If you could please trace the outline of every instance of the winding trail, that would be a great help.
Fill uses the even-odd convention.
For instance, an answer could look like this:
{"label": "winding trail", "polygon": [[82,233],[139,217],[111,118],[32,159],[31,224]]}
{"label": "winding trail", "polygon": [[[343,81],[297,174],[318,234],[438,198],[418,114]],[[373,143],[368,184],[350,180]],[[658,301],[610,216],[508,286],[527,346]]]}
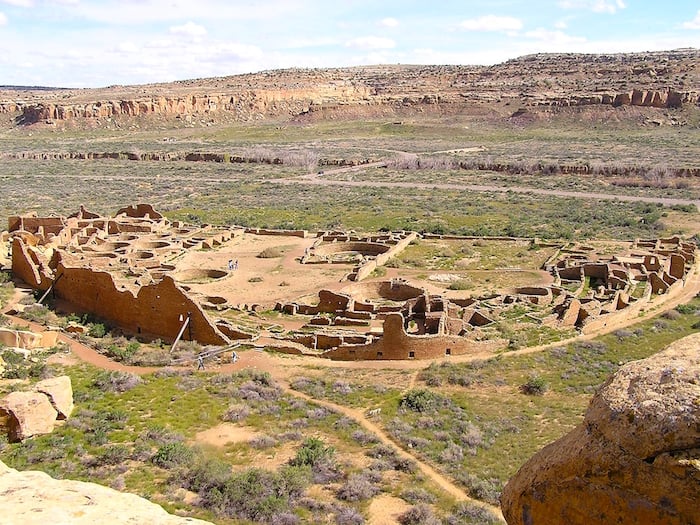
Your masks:
{"label": "winding trail", "polygon": [[363,411],[334,403],[326,400],[317,399],[292,389],[287,384],[283,387],[288,394],[325,407],[342,414],[352,419],[369,431],[376,435],[383,444],[390,445],[403,458],[413,461],[425,476],[447,493],[458,501],[467,501],[489,511],[501,520],[505,522],[499,507],[488,504],[470,497],[467,493],[429,465],[408,452],[391,439],[380,426],[370,420]]}

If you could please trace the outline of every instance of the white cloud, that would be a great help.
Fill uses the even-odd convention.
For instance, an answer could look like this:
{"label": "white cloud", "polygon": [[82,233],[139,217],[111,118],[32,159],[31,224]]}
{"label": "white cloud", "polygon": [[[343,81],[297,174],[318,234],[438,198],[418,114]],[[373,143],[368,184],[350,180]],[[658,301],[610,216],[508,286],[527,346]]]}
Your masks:
{"label": "white cloud", "polygon": [[525,36],[529,38],[546,42],[555,49],[558,46],[566,46],[572,44],[586,42],[586,38],[570,36],[559,30],[553,31],[542,28],[538,28],[534,30],[526,32]]}
{"label": "white cloud", "polygon": [[[137,22],[141,24],[152,22],[176,22],[189,19],[218,21],[223,20],[237,21],[248,20],[268,21],[272,19],[285,19],[297,14],[304,6],[306,0],[267,0],[263,2],[248,2],[221,0],[197,0],[196,2],[187,0],[104,0],[100,2],[84,2],[71,9],[71,15],[85,19],[113,25],[120,24],[132,25]],[[10,0],[14,1],[35,1],[33,0]]]}
{"label": "white cloud", "polygon": [[568,26],[568,20],[566,19],[561,19],[554,23],[555,28],[562,30],[567,28]]}
{"label": "white cloud", "polygon": [[560,7],[566,9],[577,9],[588,10],[599,13],[606,13],[613,14],[622,9],[626,8],[625,0],[562,0],[558,3]]}
{"label": "white cloud", "polygon": [[136,53],[139,51],[139,47],[134,43],[130,41],[120,43],[116,48],[116,51],[127,54]]}
{"label": "white cloud", "polygon": [[700,10],[699,10],[696,15],[694,19],[683,23],[682,26],[685,29],[700,30]]}
{"label": "white cloud", "polygon": [[0,0],[2,3],[14,6],[21,7],[31,7],[35,4],[33,0]]}
{"label": "white cloud", "polygon": [[395,47],[395,41],[389,38],[373,36],[367,36],[363,37],[359,37],[346,42],[345,47],[368,50],[385,49],[391,49]]}
{"label": "white cloud", "polygon": [[2,26],[6,25],[8,21],[7,17],[4,13],[0,12],[0,26]]}
{"label": "white cloud", "polygon": [[520,30],[523,26],[522,21],[514,17],[504,16],[488,15],[462,21],[459,26],[462,29],[470,31],[500,31],[511,32]]}
{"label": "white cloud", "polygon": [[169,27],[169,32],[172,34],[185,36],[194,39],[200,39],[207,34],[207,29],[203,26],[194,23],[189,21],[183,25]]}
{"label": "white cloud", "polygon": [[396,19],[392,17],[389,17],[382,19],[379,24],[380,25],[384,27],[393,28],[399,26],[399,21]]}

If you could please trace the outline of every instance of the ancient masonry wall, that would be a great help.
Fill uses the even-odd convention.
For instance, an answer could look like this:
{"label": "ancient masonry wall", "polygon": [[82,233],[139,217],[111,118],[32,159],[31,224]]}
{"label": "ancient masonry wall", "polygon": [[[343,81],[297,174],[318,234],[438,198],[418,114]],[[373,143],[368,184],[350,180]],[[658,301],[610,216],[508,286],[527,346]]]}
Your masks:
{"label": "ancient masonry wall", "polygon": [[369,344],[340,346],[322,353],[321,357],[339,360],[378,360],[433,359],[453,355],[460,355],[472,353],[493,351],[504,346],[504,340],[475,341],[464,337],[454,336],[412,336],[407,334],[404,329],[404,319],[402,313],[391,313],[385,318],[382,338]]}
{"label": "ancient masonry wall", "polygon": [[[55,290],[57,295],[83,311],[90,312],[100,317],[136,334],[156,335],[168,341],[174,340],[189,312],[192,338],[203,344],[221,345],[230,343],[228,338],[210,322],[202,310],[170,276],[165,276],[160,282],[140,288],[136,297],[130,290],[118,290],[111,275],[107,272],[90,269],[66,267],[60,264],[56,273],[58,277],[55,283]],[[184,330],[183,339],[190,339],[188,330]]]}
{"label": "ancient masonry wall", "polygon": [[354,270],[354,278],[351,273],[350,280],[361,281],[367,277],[377,268],[386,264],[387,261],[391,258],[402,252],[407,246],[417,238],[418,234],[414,232],[412,232],[398,242],[387,251],[384,253],[378,254],[375,258],[360,266]]}
{"label": "ancient masonry wall", "polygon": [[[591,334],[599,332],[609,325],[624,319],[628,319],[636,316],[643,310],[648,308],[653,305],[654,296],[650,294],[652,286],[648,286],[644,297],[631,303],[623,309],[596,317],[587,319],[581,329],[582,334]],[[698,265],[693,265],[692,270],[686,275],[685,279],[679,279],[668,287],[663,294],[665,300],[682,292],[689,277],[696,269]]]}

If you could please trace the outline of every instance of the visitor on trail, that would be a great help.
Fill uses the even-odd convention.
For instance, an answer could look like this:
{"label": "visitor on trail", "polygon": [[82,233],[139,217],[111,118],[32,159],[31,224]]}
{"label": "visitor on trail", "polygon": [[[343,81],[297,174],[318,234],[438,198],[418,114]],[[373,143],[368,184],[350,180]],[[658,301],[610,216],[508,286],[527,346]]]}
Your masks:
{"label": "visitor on trail", "polygon": [[231,362],[233,363],[237,362],[238,358],[238,356],[236,352],[234,350],[232,353]]}
{"label": "visitor on trail", "polygon": [[198,356],[197,361],[198,365],[197,370],[204,370],[204,365],[203,358],[202,356]]}
{"label": "visitor on trail", "polygon": [[238,261],[237,258],[233,264],[233,270],[237,270],[238,268]]}
{"label": "visitor on trail", "polygon": [[233,265],[233,261],[231,258],[228,262],[228,270],[231,271],[234,269]]}

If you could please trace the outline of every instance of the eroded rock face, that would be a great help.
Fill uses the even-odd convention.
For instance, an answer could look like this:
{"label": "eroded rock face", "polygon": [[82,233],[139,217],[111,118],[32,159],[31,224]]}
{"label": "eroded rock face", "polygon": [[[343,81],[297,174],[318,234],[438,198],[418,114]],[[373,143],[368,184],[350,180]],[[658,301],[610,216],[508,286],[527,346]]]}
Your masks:
{"label": "eroded rock face", "polygon": [[34,471],[19,472],[6,466],[0,461],[0,498],[2,509],[0,522],[10,525],[26,525],[44,523],[82,525],[92,525],[104,523],[122,524],[179,525],[206,525],[211,523],[191,518],[178,517],[167,513],[163,508],[140,497],[91,483],[67,480],[57,480],[42,472]]}
{"label": "eroded rock face", "polygon": [[504,515],[510,525],[528,525],[562,523],[569,525],[598,523],[633,524],[662,523],[666,525],[699,523],[698,502],[700,498],[700,334],[695,334],[673,344],[667,350],[647,359],[627,364],[611,377],[594,397],[582,424],[562,439],[547,446],[527,462],[505,487],[501,501]]}
{"label": "eroded rock face", "polygon": [[66,376],[62,376],[44,380],[37,383],[34,388],[35,391],[40,392],[46,395],[53,406],[58,413],[58,419],[63,420],[67,419],[71,414],[74,408],[72,387],[70,377]]}
{"label": "eroded rock face", "polygon": [[3,399],[0,405],[0,410],[9,414],[8,437],[11,442],[21,441],[32,436],[49,433],[53,430],[58,413],[45,394],[38,392],[12,392]]}

